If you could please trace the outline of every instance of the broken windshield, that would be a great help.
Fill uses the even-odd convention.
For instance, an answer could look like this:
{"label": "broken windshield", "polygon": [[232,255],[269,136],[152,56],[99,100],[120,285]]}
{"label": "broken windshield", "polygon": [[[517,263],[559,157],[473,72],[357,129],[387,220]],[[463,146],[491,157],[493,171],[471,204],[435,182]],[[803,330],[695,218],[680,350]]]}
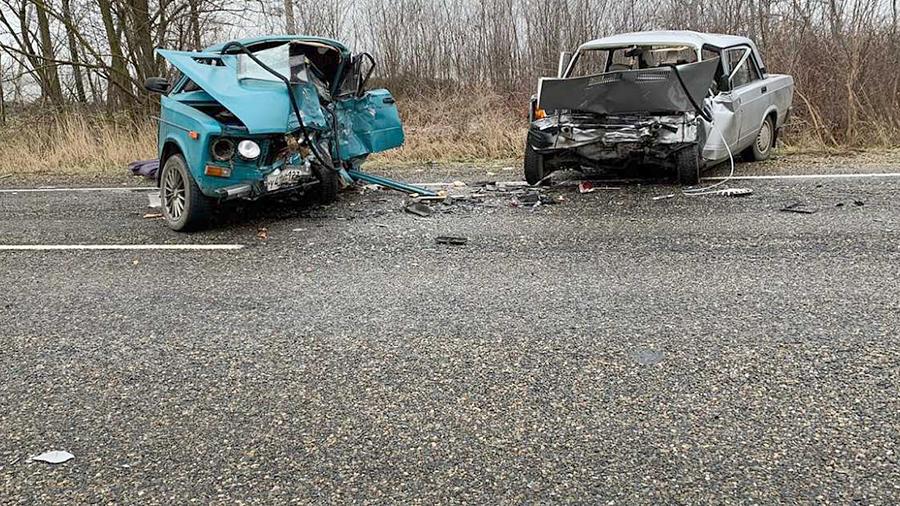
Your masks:
{"label": "broken windshield", "polygon": [[610,49],[594,49],[581,51],[576,59],[568,76],[573,77],[579,77],[590,76],[615,71],[656,68],[673,64],[679,65],[697,62],[696,51],[691,47],[680,45],[678,46],[633,46]]}

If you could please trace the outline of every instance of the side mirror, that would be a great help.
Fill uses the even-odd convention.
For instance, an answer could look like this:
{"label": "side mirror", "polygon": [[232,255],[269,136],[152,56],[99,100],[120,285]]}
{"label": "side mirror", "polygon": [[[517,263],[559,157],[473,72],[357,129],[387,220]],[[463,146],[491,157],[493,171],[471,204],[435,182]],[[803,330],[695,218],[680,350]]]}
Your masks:
{"label": "side mirror", "polygon": [[573,53],[569,51],[562,51],[560,55],[558,66],[557,77],[561,78],[565,76],[564,75],[573,57]]}
{"label": "side mirror", "polygon": [[726,75],[722,75],[717,78],[716,84],[720,92],[730,91],[731,87],[729,77]]}
{"label": "side mirror", "polygon": [[163,94],[167,93],[171,85],[168,79],[161,77],[151,77],[147,78],[144,84],[144,88],[148,91],[152,93],[156,93]]}

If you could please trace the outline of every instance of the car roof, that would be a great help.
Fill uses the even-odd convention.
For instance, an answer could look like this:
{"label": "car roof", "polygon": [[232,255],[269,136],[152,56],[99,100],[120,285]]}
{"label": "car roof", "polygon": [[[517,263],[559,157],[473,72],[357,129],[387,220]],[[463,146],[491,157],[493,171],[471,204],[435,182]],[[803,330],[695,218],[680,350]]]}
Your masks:
{"label": "car roof", "polygon": [[[245,46],[263,42],[280,41],[286,42],[291,41],[309,42],[325,44],[334,47],[340,51],[345,53],[349,53],[349,49],[342,43],[333,39],[318,36],[300,35],[270,35],[266,36],[262,36],[235,40]],[[204,51],[209,52],[219,52],[229,42],[224,42],[206,48]]]}
{"label": "car roof", "polygon": [[755,44],[751,39],[742,36],[699,32],[684,30],[670,31],[647,31],[618,34],[593,40],[580,46],[579,50],[601,49],[634,45],[666,45],[683,44],[700,50],[705,44],[717,48],[726,48],[741,45],[748,45],[752,50],[758,65],[762,68],[763,64],[761,56]]}

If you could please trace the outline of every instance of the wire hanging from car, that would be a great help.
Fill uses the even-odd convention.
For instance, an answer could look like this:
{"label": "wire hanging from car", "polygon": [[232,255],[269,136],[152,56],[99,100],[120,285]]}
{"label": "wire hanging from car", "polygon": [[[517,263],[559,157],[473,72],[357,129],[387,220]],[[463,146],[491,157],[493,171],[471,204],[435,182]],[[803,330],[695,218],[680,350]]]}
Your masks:
{"label": "wire hanging from car", "polygon": [[324,167],[333,168],[332,164],[325,161],[325,159],[319,151],[319,147],[315,141],[310,137],[305,125],[289,79],[267,65],[257,58],[249,49],[239,42],[233,41],[225,44],[221,50],[221,54],[225,54],[228,49],[235,47],[248,56],[258,65],[265,70],[283,82],[287,88],[288,94],[293,111],[297,119],[299,127],[304,139],[309,143],[310,149],[315,157]]}
{"label": "wire hanging from car", "polygon": [[718,133],[728,154],[730,166],[730,171],[728,176],[722,180],[714,184],[705,187],[693,188],[686,188],[682,189],[682,195],[691,196],[711,195],[715,194],[722,195],[745,195],[753,192],[748,188],[735,188],[715,189],[733,179],[735,168],[734,155],[723,133],[719,128],[712,114],[702,108],[694,99],[691,95],[681,75],[679,70],[675,64],[666,65],[673,70],[681,87],[691,104],[695,109],[697,114],[709,122],[713,130]]}

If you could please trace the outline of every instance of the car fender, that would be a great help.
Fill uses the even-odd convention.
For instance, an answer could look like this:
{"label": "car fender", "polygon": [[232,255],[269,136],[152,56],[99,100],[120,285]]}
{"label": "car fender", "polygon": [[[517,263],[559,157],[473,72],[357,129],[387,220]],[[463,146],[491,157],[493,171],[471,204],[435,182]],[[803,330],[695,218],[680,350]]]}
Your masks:
{"label": "car fender", "polygon": [[170,97],[162,97],[161,104],[159,140],[159,152],[161,169],[165,162],[163,155],[171,153],[165,148],[174,144],[184,157],[190,171],[201,190],[207,193],[205,181],[203,170],[209,159],[209,151],[210,137],[219,135],[223,132],[221,124],[211,117]]}

